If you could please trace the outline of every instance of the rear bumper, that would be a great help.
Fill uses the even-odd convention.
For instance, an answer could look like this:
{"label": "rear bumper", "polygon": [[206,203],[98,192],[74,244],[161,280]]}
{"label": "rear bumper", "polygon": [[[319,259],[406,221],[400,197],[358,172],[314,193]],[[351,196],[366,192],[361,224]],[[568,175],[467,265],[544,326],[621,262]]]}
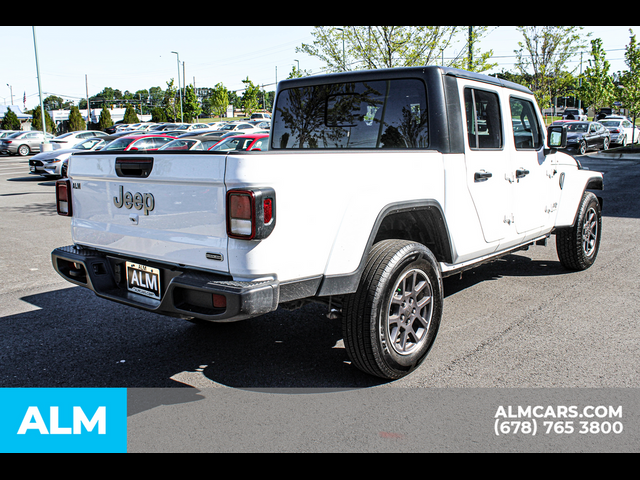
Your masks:
{"label": "rear bumper", "polygon": [[[279,284],[277,280],[253,282],[238,282],[227,276],[179,268],[175,266],[117,255],[108,254],[76,246],[68,246],[55,249],[51,254],[53,267],[67,281],[90,289],[99,297],[152,312],[177,317],[191,317],[214,322],[231,322],[258,316],[276,310],[279,299]],[[141,263],[159,269],[162,295],[160,301],[128,290],[125,275],[125,261]],[[214,305],[213,294],[224,296],[226,305],[222,307]]]}

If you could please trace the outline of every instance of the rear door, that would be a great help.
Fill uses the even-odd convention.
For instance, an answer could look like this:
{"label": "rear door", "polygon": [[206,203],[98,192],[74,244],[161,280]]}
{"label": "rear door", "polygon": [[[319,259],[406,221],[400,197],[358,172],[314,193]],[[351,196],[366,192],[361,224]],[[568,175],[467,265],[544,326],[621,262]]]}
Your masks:
{"label": "rear door", "polygon": [[224,174],[226,160],[223,155],[174,153],[170,151],[133,153],[125,152],[94,152],[71,155],[68,175],[72,184],[73,215],[72,220],[72,235],[75,243],[140,259],[151,259],[171,264],[186,265],[213,271],[228,272]]}
{"label": "rear door", "polygon": [[467,139],[466,159],[467,175],[467,185],[474,203],[482,229],[485,241],[489,243],[500,241],[512,233],[512,202],[509,178],[510,174],[509,158],[504,151],[504,132],[500,98],[497,90],[472,84],[465,87],[463,92],[466,117]]}

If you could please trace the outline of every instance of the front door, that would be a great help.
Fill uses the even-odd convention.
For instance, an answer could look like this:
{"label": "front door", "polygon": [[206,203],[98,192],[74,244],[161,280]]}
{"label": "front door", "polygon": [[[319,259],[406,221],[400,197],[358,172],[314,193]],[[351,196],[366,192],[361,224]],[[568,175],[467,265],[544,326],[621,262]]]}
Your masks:
{"label": "front door", "polygon": [[510,179],[513,189],[513,207],[516,230],[518,234],[524,234],[536,231],[543,227],[548,217],[548,212],[553,209],[553,205],[549,205],[551,181],[554,175],[551,163],[544,154],[544,139],[541,122],[537,115],[533,103],[529,100],[511,96],[510,101],[510,108],[515,149],[511,155],[511,175]]}

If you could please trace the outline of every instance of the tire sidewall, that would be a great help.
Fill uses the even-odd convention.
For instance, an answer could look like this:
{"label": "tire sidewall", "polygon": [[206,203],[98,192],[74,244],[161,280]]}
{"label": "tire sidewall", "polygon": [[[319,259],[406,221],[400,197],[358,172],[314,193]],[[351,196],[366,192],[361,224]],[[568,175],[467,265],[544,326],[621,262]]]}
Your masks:
{"label": "tire sidewall", "polygon": [[[405,372],[413,370],[424,360],[434,343],[439,327],[443,304],[442,281],[435,259],[429,250],[419,244],[413,244],[400,252],[389,265],[389,272],[379,284],[374,302],[376,321],[372,323],[372,342],[378,355],[389,368],[397,372]],[[391,347],[388,335],[388,306],[391,299],[396,282],[412,269],[420,270],[425,273],[431,285],[432,291],[432,310],[430,322],[425,338],[416,350],[408,354],[400,354]]]}
{"label": "tire sidewall", "polygon": [[[587,194],[583,200],[575,231],[576,240],[579,244],[578,256],[581,263],[586,267],[591,266],[595,261],[598,253],[601,240],[602,230],[602,221],[600,205],[594,194]],[[591,255],[587,255],[580,241],[582,237],[582,231],[585,220],[588,213],[592,208],[594,209],[597,221],[596,244]]]}
{"label": "tire sidewall", "polygon": [[587,149],[586,142],[582,141],[581,141],[579,145],[578,150],[581,155],[583,155],[586,153]]}

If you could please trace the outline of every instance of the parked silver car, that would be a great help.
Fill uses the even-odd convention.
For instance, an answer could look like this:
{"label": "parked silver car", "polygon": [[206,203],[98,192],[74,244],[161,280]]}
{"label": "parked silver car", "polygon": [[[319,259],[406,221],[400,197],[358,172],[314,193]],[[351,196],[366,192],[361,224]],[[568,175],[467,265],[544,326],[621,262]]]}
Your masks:
{"label": "parked silver car", "polygon": [[110,142],[111,137],[91,137],[75,145],[70,149],[60,149],[46,152],[42,152],[36,155],[29,160],[30,174],[42,175],[46,177],[66,177],[67,166],[69,157],[76,152],[99,150]]}
{"label": "parked silver car", "polygon": [[0,139],[4,138],[10,135],[21,132],[17,130],[0,130]]}
{"label": "parked silver car", "polygon": [[[0,153],[13,155],[16,154],[23,156],[40,152],[41,146],[45,137],[41,131],[24,131],[22,132],[18,132],[0,140]],[[49,141],[55,137],[47,132],[46,136]]]}
{"label": "parked silver car", "polygon": [[631,121],[623,117],[613,116],[609,116],[599,121],[600,123],[606,127],[611,133],[611,143],[613,143],[625,146],[631,142],[636,143],[640,142],[640,129],[634,126]]}
{"label": "parked silver car", "polygon": [[88,138],[99,136],[104,136],[108,135],[105,132],[92,130],[85,130],[81,131],[75,131],[66,133],[56,137],[51,140],[54,149],[62,148],[66,149],[68,148],[72,148],[75,144],[79,143]]}

